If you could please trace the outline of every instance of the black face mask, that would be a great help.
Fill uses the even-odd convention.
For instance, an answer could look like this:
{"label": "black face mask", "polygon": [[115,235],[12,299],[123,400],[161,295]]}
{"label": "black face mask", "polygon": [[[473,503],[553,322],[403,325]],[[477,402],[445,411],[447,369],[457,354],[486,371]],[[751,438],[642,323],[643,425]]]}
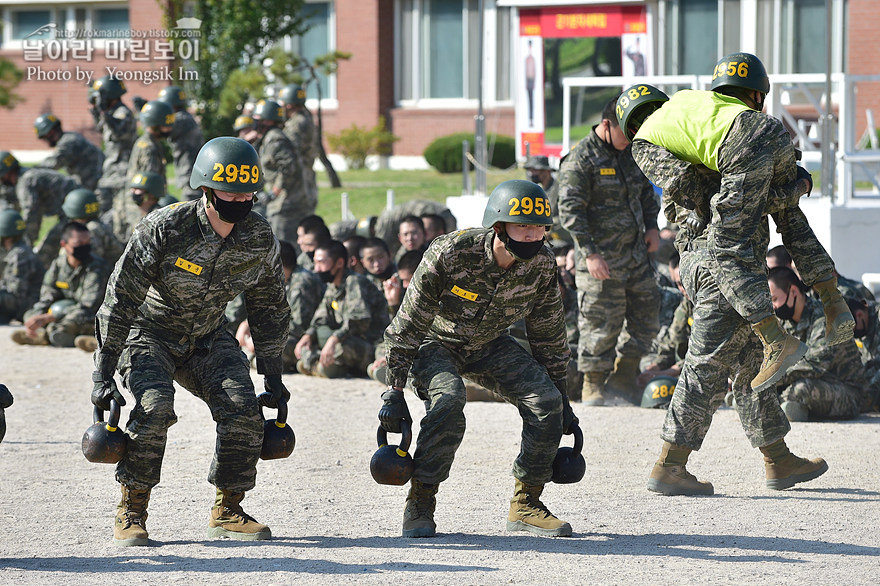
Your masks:
{"label": "black face mask", "polygon": [[169,137],[171,133],[170,129],[169,131],[159,131],[155,133],[155,136],[160,139],[165,139]]}
{"label": "black face mask", "polygon": [[792,320],[794,313],[794,306],[789,306],[788,303],[789,299],[791,296],[791,291],[789,291],[785,304],[774,310],[778,318],[782,320]]}
{"label": "black face mask", "polygon": [[544,240],[542,239],[535,242],[523,242],[512,239],[505,232],[502,236],[502,241],[505,245],[506,250],[517,260],[522,261],[527,261],[535,257],[544,246]]}
{"label": "black face mask", "polygon": [[140,193],[131,192],[131,197],[135,204],[135,205],[139,206],[142,205],[143,201],[143,195],[144,194]]}
{"label": "black face mask", "polygon": [[389,263],[389,264],[383,272],[375,275],[375,276],[384,281],[392,277],[396,273],[394,266]]}
{"label": "black face mask", "polygon": [[319,277],[321,281],[328,284],[334,281],[335,276],[333,274],[332,270],[325,271],[315,271],[315,274]]}
{"label": "black face mask", "polygon": [[541,184],[541,179],[539,174],[538,173],[529,171],[528,173],[527,171],[527,180],[528,180],[536,184]]}
{"label": "black face mask", "polygon": [[210,202],[215,208],[221,220],[227,223],[235,224],[246,218],[250,212],[257,199],[255,195],[251,200],[239,202],[233,201],[227,201],[217,197],[211,190],[210,195]]}
{"label": "black face mask", "polygon": [[853,332],[854,339],[855,338],[862,338],[867,334],[867,330],[864,328],[855,328]]}
{"label": "black face mask", "polygon": [[72,255],[75,259],[81,262],[85,262],[91,258],[91,253],[92,247],[90,243],[88,244],[84,244],[73,248]]}

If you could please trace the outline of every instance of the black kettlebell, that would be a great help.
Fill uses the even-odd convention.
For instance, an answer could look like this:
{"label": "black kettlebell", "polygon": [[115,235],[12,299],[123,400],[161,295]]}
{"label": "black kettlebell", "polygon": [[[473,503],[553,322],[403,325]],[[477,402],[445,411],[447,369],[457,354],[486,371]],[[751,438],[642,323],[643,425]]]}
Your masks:
{"label": "black kettlebell", "polygon": [[287,425],[286,421],[288,416],[288,409],[286,400],[279,400],[277,407],[277,415],[276,419],[264,420],[264,434],[260,457],[264,460],[280,459],[289,457],[293,451],[295,446],[295,436],[291,426]]}
{"label": "black kettlebell", "polygon": [[584,477],[586,468],[585,460],[581,453],[583,448],[583,435],[581,430],[577,424],[573,423],[571,429],[574,440],[574,446],[570,448],[566,447],[559,448],[553,462],[552,468],[553,472],[552,479],[554,483],[562,484],[577,483]]}
{"label": "black kettlebell", "polygon": [[401,442],[399,446],[388,445],[387,432],[380,425],[377,432],[377,441],[379,448],[372,457],[370,463],[370,472],[375,481],[380,484],[391,485],[404,485],[411,479],[414,469],[414,462],[408,450],[412,440],[412,433],[409,421],[401,420]]}
{"label": "black kettlebell", "polygon": [[104,411],[95,406],[94,411],[95,423],[88,428],[82,437],[82,451],[88,461],[96,463],[118,463],[125,454],[128,438],[118,427],[120,416],[120,406],[116,401],[111,399],[108,421],[104,423]]}

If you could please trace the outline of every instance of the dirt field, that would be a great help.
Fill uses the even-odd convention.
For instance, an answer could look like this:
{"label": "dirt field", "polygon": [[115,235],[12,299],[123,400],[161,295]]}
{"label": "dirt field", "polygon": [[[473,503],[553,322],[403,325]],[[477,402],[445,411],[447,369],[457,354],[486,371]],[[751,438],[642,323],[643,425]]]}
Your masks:
{"label": "dirt field", "polygon": [[[831,468],[824,476],[800,488],[779,492],[765,490],[761,454],[748,446],[733,410],[719,410],[702,451],[693,455],[688,469],[715,484],[715,497],[664,497],[647,492],[644,485],[660,446],[662,412],[619,405],[599,408],[575,407],[585,433],[587,476],[577,485],[548,485],[544,502],[574,528],[574,537],[554,539],[506,533],[504,524],[513,483],[509,467],[518,450],[520,422],[515,408],[503,403],[470,403],[466,409],[469,427],[448,482],[441,485],[436,516],[439,535],[435,539],[405,540],[399,536],[406,488],[376,485],[367,468],[374,449],[380,386],[367,380],[330,381],[291,375],[284,378],[292,393],[291,420],[298,442],[291,458],[260,463],[256,487],[244,502],[246,510],[273,529],[272,541],[253,543],[206,540],[204,534],[214,491],[206,480],[215,438],[208,407],[181,389],[175,408],[180,421],[170,431],[161,484],[153,492],[148,523],[153,547],[120,549],[111,544],[112,520],[119,494],[112,466],[87,463],[80,450],[81,435],[90,424],[90,357],[78,350],[17,347],[8,339],[12,328],[0,327],[0,379],[15,395],[15,403],[6,413],[8,431],[0,450],[0,584],[363,584],[714,584],[877,584],[880,579],[880,416],[864,416],[854,422],[797,424],[787,439],[796,454],[825,456]],[[420,402],[409,394],[410,408],[416,421],[425,413]]]}

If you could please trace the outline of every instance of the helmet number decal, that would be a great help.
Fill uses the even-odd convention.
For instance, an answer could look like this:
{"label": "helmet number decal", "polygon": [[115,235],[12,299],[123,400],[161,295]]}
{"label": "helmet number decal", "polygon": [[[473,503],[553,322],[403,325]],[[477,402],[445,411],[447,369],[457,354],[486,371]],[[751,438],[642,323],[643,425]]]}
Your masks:
{"label": "helmet number decal", "polygon": [[258,183],[260,172],[258,166],[245,164],[241,165],[229,164],[224,166],[221,162],[216,162],[212,168],[215,172],[212,177],[212,181],[224,183]]}
{"label": "helmet number decal", "polygon": [[642,96],[647,96],[652,94],[650,88],[644,85],[640,85],[629,89],[625,94],[621,95],[616,107],[616,115],[621,119],[625,110],[629,108],[631,100],[635,100]]}
{"label": "helmet number decal", "polygon": [[676,385],[660,385],[654,388],[652,395],[652,399],[656,399],[665,398],[669,397],[673,395],[676,387]]}
{"label": "helmet number decal", "polygon": [[715,68],[712,79],[714,80],[722,76],[746,78],[748,77],[748,62],[744,61],[740,62],[734,61],[718,63]]}
{"label": "helmet number decal", "polygon": [[93,202],[91,203],[86,203],[84,207],[85,213],[88,215],[97,214],[100,210],[100,202]]}
{"label": "helmet number decal", "polygon": [[551,216],[551,207],[548,200],[541,198],[532,199],[531,197],[525,197],[523,198],[512,198],[507,202],[511,207],[509,213],[510,216],[521,215],[532,215],[533,211],[536,215],[543,216]]}

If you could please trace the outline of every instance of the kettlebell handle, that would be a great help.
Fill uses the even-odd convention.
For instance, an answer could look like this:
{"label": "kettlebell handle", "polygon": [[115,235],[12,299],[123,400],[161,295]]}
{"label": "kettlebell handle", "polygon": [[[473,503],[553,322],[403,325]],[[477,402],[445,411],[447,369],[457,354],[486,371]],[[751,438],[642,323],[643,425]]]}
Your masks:
{"label": "kettlebell handle", "polygon": [[[277,414],[275,420],[275,425],[280,428],[285,427],[289,412],[287,402],[284,398],[278,401],[276,409],[277,409]],[[263,407],[261,405],[261,413]]]}
{"label": "kettlebell handle", "polygon": [[[118,425],[121,413],[121,408],[115,399],[111,399],[110,406],[109,416],[106,427],[111,432],[118,428]],[[95,423],[100,423],[104,422],[104,411],[95,405],[93,412],[93,416]]]}
{"label": "kettlebell handle", "polygon": [[[398,447],[398,452],[403,452],[402,456],[408,452],[412,441],[412,434],[411,425],[408,420],[401,420],[400,422],[402,438],[399,446]],[[380,425],[377,431],[377,443],[380,448],[388,444],[387,431]]]}
{"label": "kettlebell handle", "polygon": [[573,453],[574,458],[581,455],[583,447],[584,442],[583,435],[582,431],[577,423],[572,423],[570,429],[574,438]]}

